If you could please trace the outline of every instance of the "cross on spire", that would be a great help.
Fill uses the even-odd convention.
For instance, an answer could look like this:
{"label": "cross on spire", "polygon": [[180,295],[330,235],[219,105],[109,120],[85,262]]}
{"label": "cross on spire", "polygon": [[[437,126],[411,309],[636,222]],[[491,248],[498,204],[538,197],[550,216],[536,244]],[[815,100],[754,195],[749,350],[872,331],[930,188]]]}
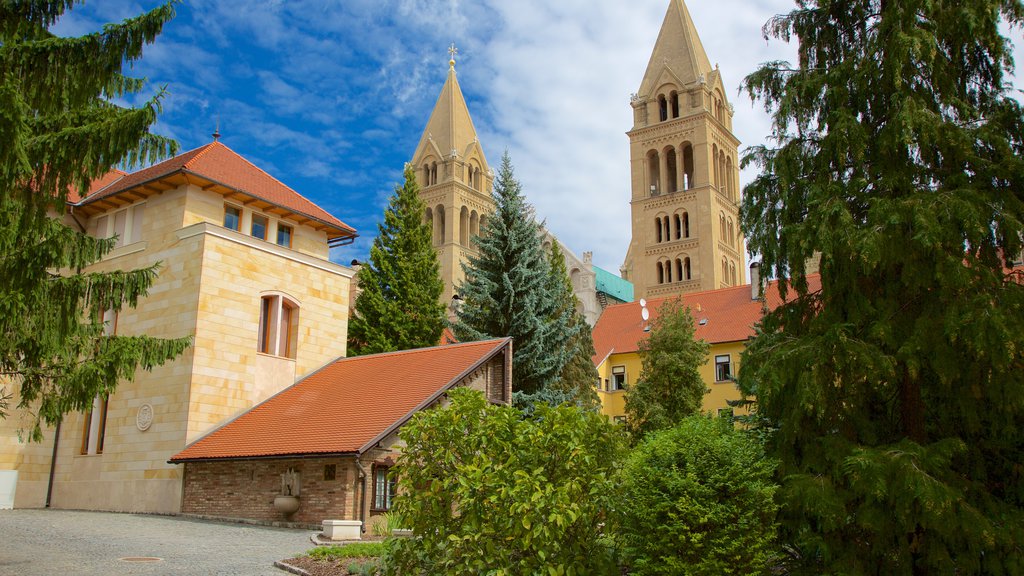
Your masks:
{"label": "cross on spire", "polygon": [[450,56],[450,67],[454,68],[455,62],[455,57],[458,53],[458,49],[453,42],[448,48],[448,52]]}

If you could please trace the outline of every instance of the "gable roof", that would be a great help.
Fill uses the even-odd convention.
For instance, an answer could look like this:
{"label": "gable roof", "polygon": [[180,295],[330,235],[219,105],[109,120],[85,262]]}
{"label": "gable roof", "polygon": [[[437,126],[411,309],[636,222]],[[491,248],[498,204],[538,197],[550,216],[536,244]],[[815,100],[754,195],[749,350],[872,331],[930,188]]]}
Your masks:
{"label": "gable roof", "polygon": [[510,348],[511,338],[498,339],[380,354],[337,359],[188,446],[168,461],[172,463],[202,460],[254,458],[323,454],[361,454],[406,422],[415,412],[427,406],[488,360]]}
{"label": "gable roof", "polygon": [[129,174],[120,171],[100,179],[101,187],[94,186],[89,195],[74,205],[87,213],[104,211],[189,183],[223,194],[226,199],[234,199],[283,218],[295,220],[299,224],[326,231],[329,240],[353,239],[357,235],[355,230],[250,162],[220,142],[214,142],[183,153],[147,168]]}
{"label": "gable roof", "polygon": [[[689,307],[695,322],[695,338],[704,340],[711,344],[742,341],[754,336],[754,325],[761,317],[764,303],[773,309],[782,303],[775,280],[766,287],[764,302],[751,298],[752,292],[750,284],[655,299],[646,302],[651,318],[646,322],[642,320],[640,302],[633,302],[611,306],[604,310],[593,330],[593,339],[596,353],[591,359],[596,366],[612,354],[637,352],[641,341],[648,335],[644,328],[659,316],[660,307],[665,301],[681,297],[684,306]],[[820,289],[820,275],[814,274],[807,276],[810,292]]]}

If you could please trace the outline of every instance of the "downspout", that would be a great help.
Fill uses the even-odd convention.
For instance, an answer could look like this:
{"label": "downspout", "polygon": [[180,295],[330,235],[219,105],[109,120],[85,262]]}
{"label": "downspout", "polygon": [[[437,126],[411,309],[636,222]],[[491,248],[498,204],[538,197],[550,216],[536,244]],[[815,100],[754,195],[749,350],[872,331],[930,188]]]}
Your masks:
{"label": "downspout", "polygon": [[55,428],[53,448],[45,503],[45,508],[50,508],[51,504],[52,491],[55,477],[55,469],[57,458],[60,433],[62,420],[58,420]]}
{"label": "downspout", "polygon": [[357,483],[359,486],[360,510],[361,532],[366,533],[366,479],[369,475],[357,455],[355,459],[355,463],[359,472],[359,476]]}

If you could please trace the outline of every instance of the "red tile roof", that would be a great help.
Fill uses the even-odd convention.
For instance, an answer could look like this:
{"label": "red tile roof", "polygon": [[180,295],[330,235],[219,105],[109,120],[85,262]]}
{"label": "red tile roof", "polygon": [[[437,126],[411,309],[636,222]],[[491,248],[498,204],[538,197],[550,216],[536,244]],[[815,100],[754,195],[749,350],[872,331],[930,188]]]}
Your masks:
{"label": "red tile roof", "polygon": [[[744,341],[754,335],[754,324],[761,318],[762,302],[751,298],[751,285],[737,286],[682,295],[683,305],[689,307],[695,321],[695,337],[713,343]],[[610,306],[603,311],[593,330],[593,338],[596,352],[592,359],[595,365],[600,365],[610,354],[636,352],[641,341],[646,338],[645,325],[657,318],[661,305],[673,296],[646,301],[651,319],[647,322],[642,321],[640,302],[634,302]],[[771,282],[766,289],[766,303],[773,309],[781,303],[776,282]],[[813,292],[820,288],[820,276],[815,274],[808,276],[809,289]]]}
{"label": "red tile roof", "polygon": [[[128,173],[118,169],[114,169],[109,172],[96,179],[91,182],[87,195],[91,195],[108,186],[127,175]],[[81,202],[82,198],[75,189],[73,189],[68,192],[67,202],[74,204]]]}
{"label": "red tile roof", "polygon": [[103,189],[93,189],[79,205],[86,205],[179,172],[195,175],[338,228],[353,235],[355,230],[250,162],[220,142],[214,142],[181,154],[165,161],[130,174],[121,173],[122,178],[112,179]]}
{"label": "red tile roof", "polygon": [[169,462],[215,459],[230,459],[294,455],[362,453],[406,421],[416,411],[426,406],[468,374],[510,345],[510,338],[498,339],[381,354],[338,359],[261,403],[227,424],[203,437],[172,457]]}

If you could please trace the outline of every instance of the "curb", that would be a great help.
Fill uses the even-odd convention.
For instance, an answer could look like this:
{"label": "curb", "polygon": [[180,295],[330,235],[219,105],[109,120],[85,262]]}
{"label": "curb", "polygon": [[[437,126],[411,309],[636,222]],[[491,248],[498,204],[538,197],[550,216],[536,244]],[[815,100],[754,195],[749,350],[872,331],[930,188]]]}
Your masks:
{"label": "curb", "polygon": [[280,561],[276,561],[272,564],[277,568],[296,575],[299,576],[311,576],[310,573],[302,569],[285,563]]}

